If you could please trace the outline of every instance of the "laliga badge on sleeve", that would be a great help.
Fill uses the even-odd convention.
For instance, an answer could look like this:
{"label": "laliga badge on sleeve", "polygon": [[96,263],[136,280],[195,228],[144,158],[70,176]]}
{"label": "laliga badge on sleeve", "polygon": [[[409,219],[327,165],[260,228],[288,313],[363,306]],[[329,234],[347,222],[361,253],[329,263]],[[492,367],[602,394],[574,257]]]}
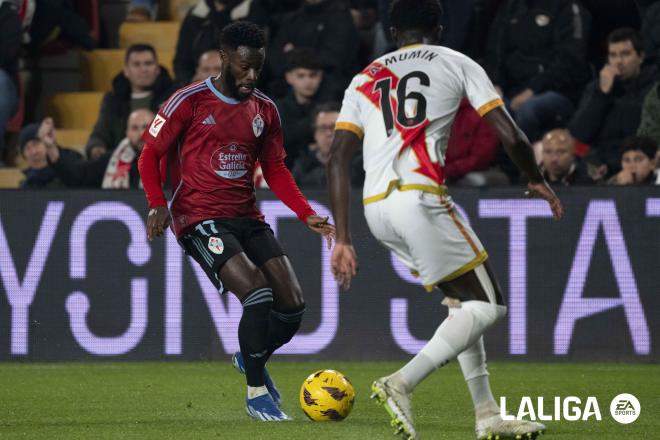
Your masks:
{"label": "laliga badge on sleeve", "polygon": [[213,236],[209,238],[208,245],[209,250],[215,254],[219,255],[223,253],[224,249],[224,244],[222,240],[218,237]]}
{"label": "laliga badge on sleeve", "polygon": [[149,133],[154,137],[157,137],[160,131],[166,120],[166,119],[159,115],[156,115],[156,116],[151,125],[149,129]]}

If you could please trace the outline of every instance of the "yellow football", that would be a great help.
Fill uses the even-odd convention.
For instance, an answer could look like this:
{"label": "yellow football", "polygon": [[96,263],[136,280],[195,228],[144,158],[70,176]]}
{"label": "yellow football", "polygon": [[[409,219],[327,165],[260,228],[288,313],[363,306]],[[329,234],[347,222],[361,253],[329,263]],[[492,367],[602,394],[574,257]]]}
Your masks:
{"label": "yellow football", "polygon": [[353,386],[346,376],[339,372],[334,370],[319,370],[306,378],[302,385],[300,392],[300,405],[305,414],[313,421],[340,421],[346,418],[352,410],[355,398],[355,392]]}

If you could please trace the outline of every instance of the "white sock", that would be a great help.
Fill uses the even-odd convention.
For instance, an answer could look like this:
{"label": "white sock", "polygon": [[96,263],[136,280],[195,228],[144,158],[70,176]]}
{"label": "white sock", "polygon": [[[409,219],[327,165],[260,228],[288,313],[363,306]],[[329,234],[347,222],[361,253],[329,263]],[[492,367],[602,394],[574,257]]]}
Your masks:
{"label": "white sock", "polygon": [[416,355],[396,373],[391,377],[395,380],[395,384],[399,384],[404,386],[407,392],[412,392],[414,387],[428,376],[431,372],[435,371],[436,367],[434,363],[426,354],[420,352]]}
{"label": "white sock", "polygon": [[269,393],[265,385],[263,386],[256,387],[248,386],[247,389],[247,395],[248,399],[252,399]]}
{"label": "white sock", "polygon": [[450,314],[440,325],[431,339],[411,361],[399,370],[404,380],[408,385],[408,392],[412,391],[420,382],[436,369],[445,365],[477,341],[488,327],[506,314],[506,307],[480,301],[468,301],[462,303],[460,308],[450,308]]}
{"label": "white sock", "polygon": [[481,336],[474,344],[460,354],[457,357],[469,390],[471,395],[477,419],[479,419],[499,413],[499,408],[491,392],[489,381],[489,375],[486,364],[486,357],[483,340]]}

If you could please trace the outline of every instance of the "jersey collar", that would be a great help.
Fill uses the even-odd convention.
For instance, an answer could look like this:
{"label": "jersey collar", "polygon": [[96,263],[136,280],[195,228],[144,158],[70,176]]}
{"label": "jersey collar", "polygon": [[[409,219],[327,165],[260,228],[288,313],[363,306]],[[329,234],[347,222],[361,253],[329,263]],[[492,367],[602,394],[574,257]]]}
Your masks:
{"label": "jersey collar", "polygon": [[406,45],[399,48],[399,50],[414,48],[419,47],[423,45],[423,43],[413,43]]}
{"label": "jersey collar", "polygon": [[233,105],[238,104],[241,102],[239,100],[232,98],[226,96],[216,89],[212,82],[211,77],[210,77],[205,80],[205,82],[207,86],[216,96],[218,98],[224,102],[228,104],[232,104]]}

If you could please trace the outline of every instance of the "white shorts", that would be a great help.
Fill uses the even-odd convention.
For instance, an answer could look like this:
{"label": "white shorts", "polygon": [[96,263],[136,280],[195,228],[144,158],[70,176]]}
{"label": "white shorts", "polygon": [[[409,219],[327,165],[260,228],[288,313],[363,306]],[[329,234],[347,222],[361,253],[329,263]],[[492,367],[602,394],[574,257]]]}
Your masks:
{"label": "white shorts", "polygon": [[401,191],[395,190],[386,199],[365,205],[365,216],[371,232],[381,243],[392,251],[414,273],[419,274],[427,291],[431,291],[438,283],[452,280],[468,272],[483,263],[487,258],[487,254],[473,230],[453,207],[453,202],[449,196],[442,196],[417,190]]}

